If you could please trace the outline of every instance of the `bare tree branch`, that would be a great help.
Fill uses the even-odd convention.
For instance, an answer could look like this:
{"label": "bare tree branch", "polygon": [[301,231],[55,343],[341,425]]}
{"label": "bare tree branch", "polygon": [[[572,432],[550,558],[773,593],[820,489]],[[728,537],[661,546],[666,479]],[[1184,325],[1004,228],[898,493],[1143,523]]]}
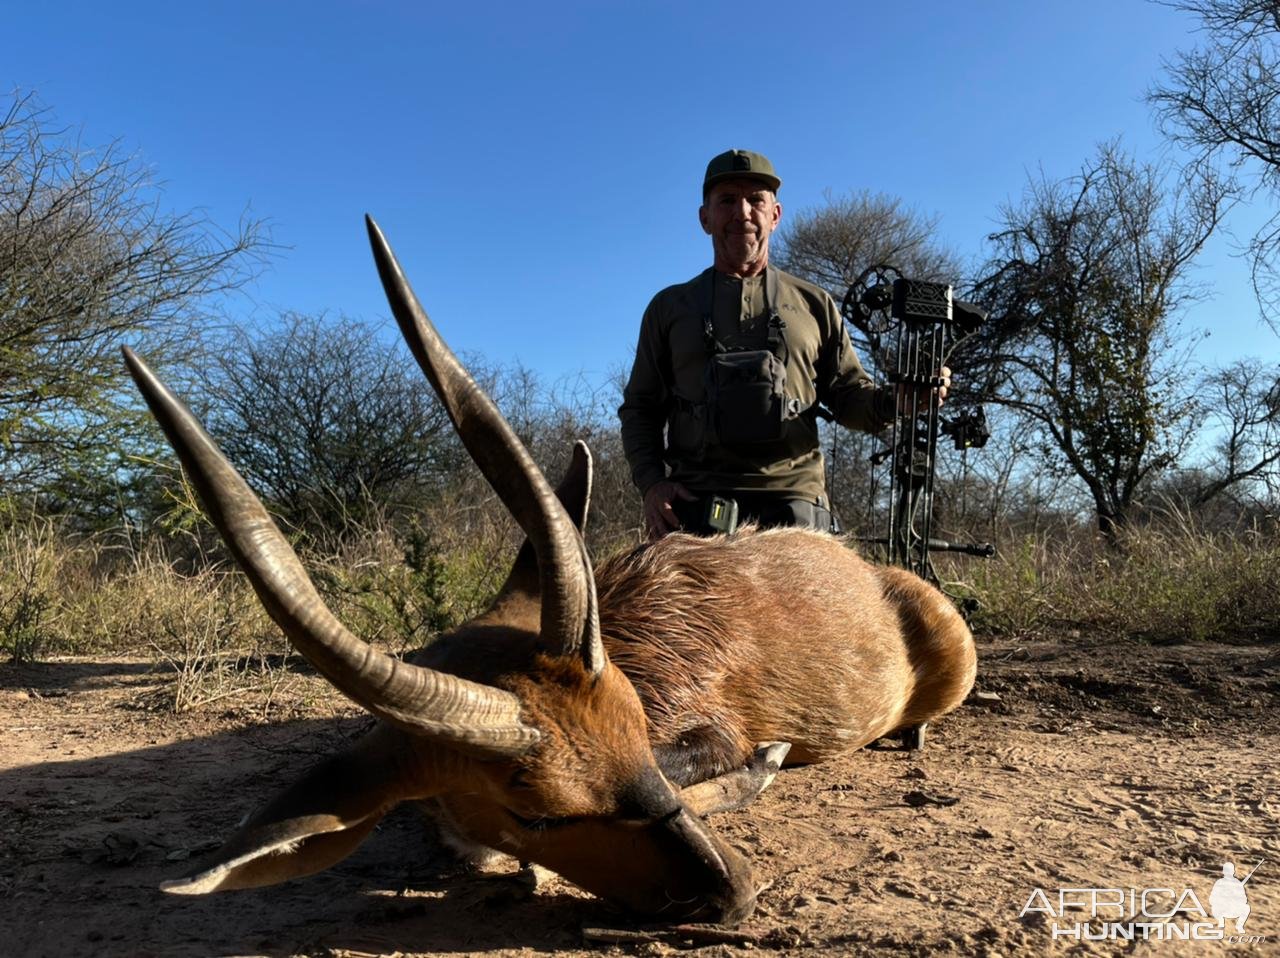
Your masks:
{"label": "bare tree branch", "polygon": [[384,341],[374,328],[343,317],[286,314],[267,331],[233,330],[202,373],[202,399],[211,404],[207,425],[232,460],[273,509],[293,526],[319,531],[338,531],[345,522],[362,522],[371,508],[389,517],[422,500],[422,492],[437,491],[465,459],[446,414],[434,395],[422,387],[420,372],[397,338]]}
{"label": "bare tree branch", "polygon": [[[244,286],[261,266],[271,246],[261,223],[246,219],[229,235],[198,213],[173,214],[163,211],[149,169],[114,146],[88,150],[53,122],[31,95],[15,96],[0,122],[0,477],[9,493],[58,490],[69,476],[94,474],[110,486],[125,436],[132,434],[136,404],[133,389],[125,389],[118,346],[131,341],[155,361],[190,353],[219,295]],[[82,486],[54,494],[68,499],[86,493]]]}
{"label": "bare tree branch", "polygon": [[[1280,5],[1273,0],[1170,0],[1166,5],[1197,15],[1203,25],[1204,43],[1193,50],[1181,52],[1165,64],[1165,78],[1147,92],[1163,130],[1173,141],[1189,149],[1201,166],[1220,165],[1249,182],[1253,198],[1280,196],[1280,40]],[[1255,234],[1248,246],[1255,289],[1263,317],[1280,332],[1280,214],[1278,210]]]}
{"label": "bare tree branch", "polygon": [[1188,267],[1218,223],[1227,195],[1227,187],[1213,178],[1170,186],[1166,170],[1136,163],[1113,144],[1105,144],[1075,177],[1060,181],[1032,180],[1021,202],[1003,210],[1004,228],[991,237],[994,252],[974,293],[993,312],[993,329],[975,342],[968,366],[984,370],[993,400],[1017,411],[1046,436],[1046,464],[1066,467],[1090,490],[1101,530],[1110,536],[1124,522],[1142,487],[1178,457],[1191,435],[1189,416],[1196,399],[1185,370],[1188,348],[1174,336],[1176,312],[1198,292],[1187,280]]}

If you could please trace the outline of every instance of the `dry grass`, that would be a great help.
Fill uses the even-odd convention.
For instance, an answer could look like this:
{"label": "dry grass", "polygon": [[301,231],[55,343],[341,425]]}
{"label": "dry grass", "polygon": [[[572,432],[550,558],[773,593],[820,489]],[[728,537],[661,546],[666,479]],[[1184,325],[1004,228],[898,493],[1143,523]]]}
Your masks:
{"label": "dry grass", "polygon": [[36,518],[15,524],[0,533],[0,650],[16,662],[63,654],[149,654],[172,669],[173,680],[150,705],[180,712],[282,679],[280,665],[288,656],[289,646],[268,618],[242,575],[203,559],[182,563],[167,556],[174,543],[157,539],[143,545],[124,536],[71,537],[50,519]]}
{"label": "dry grass", "polygon": [[[0,653],[19,661],[60,654],[148,654],[172,671],[172,681],[152,705],[178,711],[203,707],[251,688],[273,693],[291,674],[289,647],[239,572],[198,552],[189,538],[70,537],[49,519],[33,518],[0,529]],[[954,560],[940,568],[944,579],[961,580],[951,590],[980,600],[974,624],[980,631],[1015,635],[1074,628],[1169,640],[1273,640],[1280,637],[1280,527],[1275,523],[1227,531],[1206,529],[1185,513],[1171,511],[1127,533],[1120,550],[1109,548],[1081,530],[1009,538],[992,561]],[[483,610],[504,579],[520,536],[510,519],[492,503],[444,503],[405,530],[383,524],[356,529],[303,557],[331,609],[358,635],[396,653],[421,646],[439,632]]]}
{"label": "dry grass", "polygon": [[[298,663],[289,661],[290,647],[262,607],[244,577],[226,562],[203,554],[188,531],[141,541],[126,535],[75,537],[47,518],[29,518],[0,529],[0,654],[16,661],[71,654],[149,655],[172,672],[172,681],[141,705],[180,712],[202,707],[252,689],[272,694]],[[381,523],[353,529],[322,547],[313,547],[301,556],[327,603],[354,633],[395,653],[422,646],[439,632],[478,613],[504,580],[518,536],[510,520],[479,509],[466,523],[416,524],[401,532]]]}
{"label": "dry grass", "polygon": [[1275,521],[1226,530],[1206,528],[1186,512],[1170,509],[1125,532],[1117,549],[1080,530],[1026,536],[1003,544],[993,561],[965,565],[966,591],[982,603],[975,624],[984,631],[1006,634],[1036,633],[1050,629],[1080,628],[1164,641],[1248,641],[1280,638],[1280,528]]}

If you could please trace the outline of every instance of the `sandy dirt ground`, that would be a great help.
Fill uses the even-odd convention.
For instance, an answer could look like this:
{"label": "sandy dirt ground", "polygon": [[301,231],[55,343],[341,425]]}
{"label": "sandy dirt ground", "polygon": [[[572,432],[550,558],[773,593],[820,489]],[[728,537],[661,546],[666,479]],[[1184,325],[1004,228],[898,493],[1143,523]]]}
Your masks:
{"label": "sandy dirt ground", "polygon": [[[322,875],[276,888],[199,898],[168,897],[155,887],[218,843],[238,819],[313,762],[361,732],[365,723],[312,676],[297,674],[266,703],[261,693],[244,693],[178,717],[153,708],[167,675],[145,661],[79,659],[0,668],[0,951],[5,956],[581,954],[738,954],[759,950],[806,954],[994,955],[1280,953],[1280,646],[1152,645],[1065,636],[1054,639],[980,641],[979,694],[934,729],[920,753],[884,742],[824,765],[785,771],[754,807],[714,818],[715,827],[751,858],[762,890],[755,915],[734,931],[646,929],[557,878],[532,891],[502,872],[468,873],[442,852],[414,808],[393,813],[356,855]],[[1156,939],[1197,922],[1227,861],[1243,876],[1262,861],[1246,887],[1251,909],[1242,943]],[[1147,940],[1082,942],[1074,934],[1121,933],[1134,918],[1104,908],[1088,926],[1089,907],[1058,907],[1089,898],[1063,889],[1120,889],[1139,900],[1148,888]]]}

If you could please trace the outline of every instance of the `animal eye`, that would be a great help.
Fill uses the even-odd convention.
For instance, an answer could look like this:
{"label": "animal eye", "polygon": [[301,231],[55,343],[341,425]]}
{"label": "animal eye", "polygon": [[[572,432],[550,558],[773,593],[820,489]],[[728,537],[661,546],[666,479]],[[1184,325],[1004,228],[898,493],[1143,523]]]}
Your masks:
{"label": "animal eye", "polygon": [[536,818],[527,818],[507,809],[508,813],[520,827],[528,831],[537,832],[543,832],[581,820],[579,817],[571,817],[555,818],[547,816]]}
{"label": "animal eye", "polygon": [[654,819],[649,817],[635,816],[626,816],[622,816],[610,819],[611,824],[621,826],[632,828],[643,828],[654,824]]}

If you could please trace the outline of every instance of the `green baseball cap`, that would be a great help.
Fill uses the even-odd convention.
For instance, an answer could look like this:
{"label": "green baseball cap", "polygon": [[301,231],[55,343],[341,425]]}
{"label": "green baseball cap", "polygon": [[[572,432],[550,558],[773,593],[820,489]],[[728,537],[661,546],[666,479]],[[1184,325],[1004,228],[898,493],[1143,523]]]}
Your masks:
{"label": "green baseball cap", "polygon": [[745,177],[759,180],[767,184],[771,190],[776,192],[782,183],[769,159],[760,154],[752,151],[735,149],[719,154],[710,161],[707,167],[703,185],[703,198],[716,182],[728,179]]}

